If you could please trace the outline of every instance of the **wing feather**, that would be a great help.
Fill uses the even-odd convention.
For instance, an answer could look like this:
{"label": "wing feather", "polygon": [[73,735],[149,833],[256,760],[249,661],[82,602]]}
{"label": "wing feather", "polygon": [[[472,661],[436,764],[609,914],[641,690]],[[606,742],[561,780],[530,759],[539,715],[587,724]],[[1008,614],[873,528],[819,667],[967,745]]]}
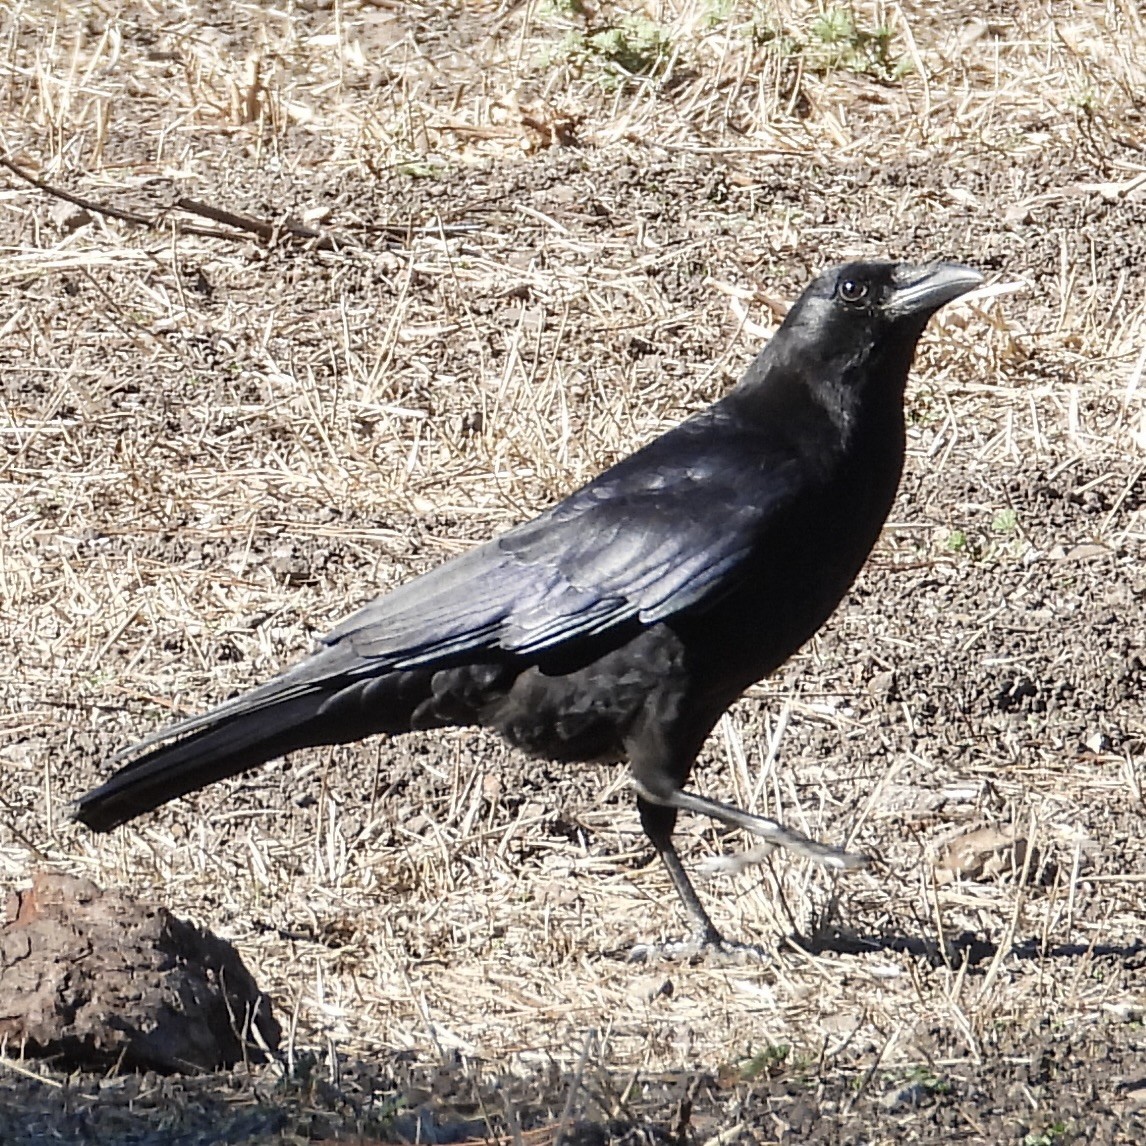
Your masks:
{"label": "wing feather", "polygon": [[348,617],[323,640],[329,646],[349,644],[361,662],[360,672],[417,667],[485,649],[532,655],[634,621],[650,625],[697,605],[733,585],[749,554],[767,541],[767,526],[779,508],[799,493],[803,471],[794,455],[761,457],[760,443],[745,433],[729,435],[710,423],[707,435],[686,424],[630,457],[543,514],[401,586]]}

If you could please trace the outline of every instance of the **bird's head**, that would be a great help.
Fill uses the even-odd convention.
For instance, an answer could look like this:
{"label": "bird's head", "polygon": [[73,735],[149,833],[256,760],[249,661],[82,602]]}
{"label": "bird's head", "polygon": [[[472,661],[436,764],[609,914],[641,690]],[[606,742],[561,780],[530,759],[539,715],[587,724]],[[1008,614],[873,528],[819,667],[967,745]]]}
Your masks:
{"label": "bird's head", "polygon": [[959,264],[939,262],[921,265],[882,261],[856,261],[826,269],[808,286],[787,315],[781,327],[728,398],[731,404],[753,411],[767,420],[796,418],[798,409],[826,411],[841,428],[852,424],[859,409],[902,411],[902,393],[918,340],[929,318],[942,306],[982,283],[980,273]]}
{"label": "bird's head", "polygon": [[795,302],[780,331],[802,346],[815,345],[835,363],[843,366],[850,362],[869,361],[890,351],[905,353],[909,365],[916,341],[930,317],[941,307],[983,283],[979,272],[955,263],[937,262],[921,265],[881,261],[855,261],[824,270]]}

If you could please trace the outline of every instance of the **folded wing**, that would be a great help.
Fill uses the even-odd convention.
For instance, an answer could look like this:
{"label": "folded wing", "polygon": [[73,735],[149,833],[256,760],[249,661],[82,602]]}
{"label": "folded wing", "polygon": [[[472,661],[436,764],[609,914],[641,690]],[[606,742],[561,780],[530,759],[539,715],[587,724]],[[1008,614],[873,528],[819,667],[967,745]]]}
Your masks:
{"label": "folded wing", "polygon": [[658,440],[655,457],[639,452],[538,517],[392,591],[346,619],[323,640],[329,648],[349,643],[367,673],[383,668],[413,668],[488,648],[532,657],[634,620],[650,626],[731,587],[751,550],[762,542],[769,519],[798,493],[802,470],[795,458],[771,459],[769,465],[748,446],[732,450],[727,437],[680,433]]}
{"label": "folded wing", "polygon": [[711,410],[621,462],[540,516],[402,585],[355,612],[322,638],[317,652],[279,676],[205,714],[163,728],[129,750],[131,756],[156,744],[218,724],[221,720],[391,672],[455,664],[493,651],[533,658],[635,621],[649,626],[717,596],[737,583],[748,554],[765,539],[769,520],[797,496],[806,472],[795,456],[761,457],[760,442],[714,424]]}

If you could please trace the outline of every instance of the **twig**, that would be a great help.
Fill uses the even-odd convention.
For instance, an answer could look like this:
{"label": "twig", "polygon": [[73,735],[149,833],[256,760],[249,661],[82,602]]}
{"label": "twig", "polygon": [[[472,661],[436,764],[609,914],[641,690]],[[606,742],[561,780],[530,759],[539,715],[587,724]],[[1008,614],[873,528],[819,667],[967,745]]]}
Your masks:
{"label": "twig", "polygon": [[174,204],[175,209],[181,210],[254,234],[267,243],[276,243],[282,235],[313,242],[316,250],[338,250],[357,245],[351,239],[322,232],[304,224],[288,218],[278,223],[272,223],[243,214],[216,207],[188,198],[180,197]]}
{"label": "twig", "polygon": [[[0,165],[31,185],[51,196],[89,212],[155,230],[161,229],[170,211],[177,210],[222,224],[235,230],[202,227],[178,220],[174,225],[177,233],[233,241],[244,241],[252,234],[267,244],[274,244],[284,236],[309,243],[317,250],[329,251],[344,250],[359,245],[347,235],[325,232],[290,218],[273,222],[180,196],[170,207],[150,216],[106,204],[59,188],[25,170],[4,156],[0,156]],[[438,218],[422,224],[410,221],[365,224],[363,230],[384,236],[392,241],[408,243],[415,235],[433,235],[439,237],[455,237],[475,231],[480,226],[475,223],[445,223]]]}
{"label": "twig", "polygon": [[103,205],[53,186],[19,167],[6,157],[0,155],[0,165],[27,182],[48,194],[86,210],[124,221],[150,227],[155,225],[154,221],[138,214],[120,209]]}
{"label": "twig", "polygon": [[559,1146],[569,1130],[572,1122],[576,1099],[581,1088],[585,1069],[590,1051],[596,1040],[596,1031],[593,1027],[586,1031],[582,1051],[577,1064],[566,1101],[553,1139],[555,1146]]}
{"label": "twig", "polygon": [[[0,165],[35,187],[54,197],[87,211],[152,229],[158,229],[162,223],[158,216],[149,217],[119,208],[106,205],[57,187],[24,170],[4,156],[0,156]],[[222,232],[212,228],[200,228],[190,224],[177,224],[177,230],[181,233],[205,237],[232,240],[240,237],[227,232]]]}

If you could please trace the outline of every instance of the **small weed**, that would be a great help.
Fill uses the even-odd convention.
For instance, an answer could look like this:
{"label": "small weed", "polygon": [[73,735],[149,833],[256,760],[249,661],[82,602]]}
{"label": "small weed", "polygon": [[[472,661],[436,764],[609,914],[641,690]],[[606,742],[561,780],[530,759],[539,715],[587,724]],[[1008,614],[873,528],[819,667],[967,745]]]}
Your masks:
{"label": "small weed", "polygon": [[606,64],[631,76],[651,74],[667,53],[670,42],[666,29],[642,16],[629,16],[613,27],[593,33],[586,38],[587,47]]}
{"label": "small weed", "polygon": [[586,45],[590,53],[614,72],[623,72],[627,76],[650,76],[668,53],[669,43],[668,32],[658,24],[642,16],[626,16],[620,23],[598,32],[592,32],[586,38]]}
{"label": "small weed", "polygon": [[736,8],[737,0],[709,0],[708,9],[705,18],[705,22],[708,27],[720,27],[730,23]]}
{"label": "small weed", "polygon": [[830,8],[814,21],[811,28],[812,34],[823,43],[832,45],[849,44],[853,42],[856,35],[853,16],[844,8]]}
{"label": "small weed", "polygon": [[1009,508],[998,511],[992,519],[991,528],[993,532],[1006,535],[1014,533],[1017,527],[1017,515],[1014,510]]}
{"label": "small weed", "polygon": [[1067,1124],[1061,1120],[1056,1122],[1041,1132],[1030,1132],[1023,1138],[1023,1146],[1058,1146],[1067,1132]]}
{"label": "small weed", "polygon": [[940,1095],[949,1093],[951,1089],[950,1083],[927,1067],[919,1066],[909,1072],[905,1080],[906,1085],[919,1088],[930,1094]]}
{"label": "small weed", "polygon": [[397,165],[396,171],[411,178],[424,179],[435,179],[442,178],[445,173],[442,167],[423,160],[411,160]]}
{"label": "small weed", "polygon": [[667,29],[643,16],[632,15],[606,27],[596,29],[567,31],[553,51],[547,52],[541,62],[543,67],[558,61],[565,61],[584,71],[597,68],[599,82],[606,88],[616,88],[638,77],[653,75],[669,56],[672,44]]}
{"label": "small weed", "polygon": [[870,30],[859,27],[851,10],[844,7],[833,7],[828,9],[811,24],[810,33],[814,42],[808,55],[810,61],[824,71],[843,69],[872,75],[883,80],[899,79],[910,70],[911,62],[894,53],[892,46],[892,29],[883,23]]}
{"label": "small weed", "polygon": [[1101,110],[1102,102],[1100,94],[1092,84],[1087,84],[1074,90],[1068,97],[1068,103],[1083,113],[1089,116],[1094,114]]}
{"label": "small weed", "polygon": [[774,23],[769,12],[762,8],[754,7],[752,17],[736,30],[756,47],[771,44],[778,48],[782,55],[795,55],[800,49],[790,37],[785,36],[782,30]]}
{"label": "small weed", "polygon": [[1015,510],[1007,508],[995,511],[988,522],[976,523],[965,529],[959,528],[950,529],[945,536],[940,532],[932,542],[950,554],[956,554],[974,561],[1013,561],[1021,558],[1027,547],[1021,531],[1018,516]]}
{"label": "small weed", "polygon": [[788,1062],[791,1048],[785,1044],[769,1045],[740,1063],[738,1069],[739,1077],[746,1082],[762,1077],[775,1077]]}

